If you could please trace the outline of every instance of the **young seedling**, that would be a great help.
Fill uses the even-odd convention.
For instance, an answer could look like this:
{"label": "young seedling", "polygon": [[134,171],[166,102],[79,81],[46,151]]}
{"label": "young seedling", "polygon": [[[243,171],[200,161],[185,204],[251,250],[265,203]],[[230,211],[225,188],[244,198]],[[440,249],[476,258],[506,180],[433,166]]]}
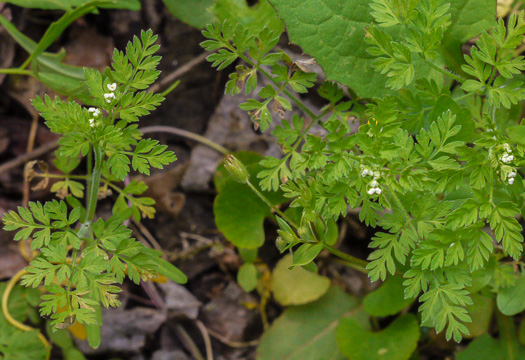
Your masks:
{"label": "young seedling", "polygon": [[[131,231],[124,223],[131,217],[138,221],[142,217],[153,217],[155,212],[153,199],[139,196],[148,188],[143,182],[132,181],[123,188],[119,186],[132,170],[149,175],[151,168],[161,169],[177,159],[175,154],[155,140],[143,138],[137,124],[140,117],[148,114],[161,104],[164,97],[146,90],[160,76],[157,67],[161,58],[155,55],[159,48],[156,44],[157,37],[148,29],[128,43],[125,52],[114,50],[112,67],[102,73],[94,69],[85,69],[86,85],[91,95],[90,106],[85,107],[72,100],[64,101],[57,97],[38,97],[32,101],[52,132],[61,135],[54,165],[65,174],[33,174],[33,176],[51,177],[61,179],[52,188],[63,200],[54,200],[43,203],[30,201],[28,209],[21,207],[4,215],[4,230],[17,231],[14,237],[16,241],[30,240],[32,250],[38,253],[27,268],[13,278],[3,296],[2,301],[4,315],[15,327],[21,324],[8,317],[7,304],[12,287],[20,278],[22,285],[33,288],[40,287],[46,290],[41,297],[40,314],[51,319],[51,325],[57,329],[68,327],[76,322],[96,328],[101,326],[97,313],[101,307],[119,307],[120,286],[126,277],[138,284],[162,274],[179,283],[185,283],[186,277],[176,267],[161,258],[161,254],[131,237]],[[110,189],[118,194],[109,218],[96,217],[98,200],[108,195]],[[87,167],[87,175],[71,174],[82,164]]]}

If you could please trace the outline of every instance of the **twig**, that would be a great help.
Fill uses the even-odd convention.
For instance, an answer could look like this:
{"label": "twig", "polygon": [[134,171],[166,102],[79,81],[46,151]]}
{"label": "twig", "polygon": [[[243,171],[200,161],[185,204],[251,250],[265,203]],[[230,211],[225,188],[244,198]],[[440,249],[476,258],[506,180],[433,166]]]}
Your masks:
{"label": "twig", "polygon": [[132,219],[131,221],[133,224],[137,229],[136,230],[142,234],[152,246],[156,250],[163,252],[162,248],[158,242],[145,226],[143,225],[139,222]]}
{"label": "twig", "polygon": [[185,347],[191,354],[194,358],[196,360],[205,360],[201,353],[189,334],[188,333],[184,328],[183,326],[179,324],[174,324],[176,325],[173,325],[175,331],[177,335]]}
{"label": "twig", "polygon": [[150,126],[138,129],[143,133],[161,132],[173,134],[191,139],[201,143],[225,155],[229,154],[231,152],[222,146],[200,135],[181,129],[173,127],[157,125],[158,126]]}
{"label": "twig", "polygon": [[218,333],[213,330],[208,328],[207,330],[210,335],[229,347],[236,348],[242,348],[256,346],[261,342],[258,339],[247,342],[238,342],[230,340]]}
{"label": "twig", "polygon": [[[38,127],[38,120],[39,116],[34,114],[29,133],[27,146],[26,149],[26,153],[30,153],[34,148],[35,138],[37,133]],[[22,206],[27,208],[28,204],[30,195],[29,182],[24,170],[23,185],[23,195]]]}
{"label": "twig", "polygon": [[5,163],[0,166],[0,173],[4,173],[23,164],[27,161],[41,156],[54,149],[58,146],[58,141],[54,141],[56,142],[51,142],[47,143],[28,153],[21,155],[16,158]]}
{"label": "twig", "polygon": [[210,52],[204,52],[181,66],[171,73],[169,74],[157,83],[151,86],[150,91],[156,93],[161,89],[166,87],[175,80],[190,71],[192,68],[201,63],[212,53]]}
{"label": "twig", "polygon": [[205,344],[206,354],[207,360],[213,360],[213,352],[211,344],[211,340],[209,335],[209,331],[201,321],[195,319],[195,323],[199,329],[203,337],[204,342]]}

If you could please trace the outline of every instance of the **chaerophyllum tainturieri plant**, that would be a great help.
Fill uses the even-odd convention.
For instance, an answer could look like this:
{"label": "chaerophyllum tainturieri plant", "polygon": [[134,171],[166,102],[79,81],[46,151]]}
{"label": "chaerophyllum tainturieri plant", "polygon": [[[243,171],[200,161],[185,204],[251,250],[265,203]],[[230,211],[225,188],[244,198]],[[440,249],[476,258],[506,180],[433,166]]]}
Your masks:
{"label": "chaerophyllum tainturieri plant", "polygon": [[[134,170],[149,176],[151,167],[160,169],[177,159],[175,154],[155,140],[143,139],[137,123],[140,117],[148,114],[164,101],[163,95],[146,91],[159,75],[157,68],[161,57],[153,55],[160,49],[152,32],[148,29],[128,43],[125,52],[114,50],[112,66],[102,73],[94,69],[85,69],[86,85],[92,97],[89,107],[85,107],[72,100],[64,101],[57,97],[36,98],[32,102],[52,132],[61,135],[54,165],[64,174],[50,174],[45,166],[42,173],[31,169],[28,176],[58,179],[51,188],[62,200],[54,200],[44,203],[30,202],[28,208],[19,207],[17,211],[10,211],[3,217],[4,229],[16,232],[14,239],[18,241],[30,241],[30,246],[37,254],[28,267],[11,279],[2,299],[3,314],[7,314],[7,301],[14,284],[19,280],[23,286],[46,289],[41,296],[40,314],[51,319],[53,328],[65,328],[77,322],[92,328],[99,328],[102,322],[97,314],[101,307],[119,307],[118,294],[125,277],[136,283],[156,277],[161,274],[182,284],[187,279],[176,267],[161,258],[161,254],[131,237],[131,231],[126,225],[128,218],[154,217],[155,210],[153,199],[141,196],[147,188],[145,183],[133,180],[121,188],[122,181]],[[112,193],[118,194],[110,218],[97,217],[97,205],[100,199]],[[77,175],[76,168],[86,166],[86,175]],[[17,327],[23,326],[10,317],[10,322]]]}
{"label": "chaerophyllum tainturieri plant", "polygon": [[[293,266],[308,266],[324,248],[367,274],[373,282],[395,275],[404,277],[404,295],[406,299],[420,298],[421,325],[433,327],[458,343],[469,331],[466,325],[472,320],[466,308],[472,304],[471,296],[481,291],[497,298],[499,310],[506,314],[519,312],[524,309],[510,308],[507,289],[517,285],[522,276],[523,228],[518,219],[523,210],[523,181],[520,171],[524,163],[525,126],[520,125],[521,103],[525,96],[521,73],[525,68],[524,58],[517,51],[525,35],[525,14],[515,12],[480,35],[467,54],[457,58],[455,73],[444,66],[453,56],[445,50],[446,34],[459,10],[440,0],[402,1],[375,0],[368,3],[356,0],[332,6],[321,1],[309,0],[299,7],[291,0],[269,0],[286,25],[290,39],[317,56],[319,63],[331,70],[331,79],[351,82],[344,71],[336,73],[335,57],[362,56],[375,71],[370,80],[383,85],[373,88],[357,83],[356,88],[362,96],[349,87],[350,100],[336,82],[326,80],[316,91],[327,103],[320,111],[311,110],[298,95],[306,93],[315,86],[316,76],[304,63],[295,62],[283,51],[273,51],[280,38],[267,28],[254,35],[241,25],[226,22],[209,25],[203,33],[207,39],[201,45],[208,50],[219,50],[207,58],[220,71],[238,59],[242,62],[230,76],[225,91],[234,96],[242,91],[258,94],[240,106],[249,113],[257,128],[266,131],[277,116],[283,122],[272,131],[283,151],[282,157],[267,157],[260,163],[264,168],[254,180],[234,156],[229,156],[225,164],[236,181],[247,184],[267,203],[274,208],[280,228],[276,244],[280,251],[293,253]],[[367,262],[346,254],[325,241],[326,223],[347,216],[349,209],[357,209],[360,220],[377,231],[370,244],[372,251]],[[274,205],[254,186],[255,181],[265,191],[283,191],[291,208],[299,209],[300,215],[295,221]],[[339,41],[355,41],[347,49],[321,30],[332,25],[329,34],[337,35],[337,20],[341,23]],[[353,133],[350,126],[353,119],[360,121],[359,131]],[[287,120],[282,115],[293,110],[301,111]],[[258,81],[261,76],[268,79],[266,86]],[[310,131],[314,125],[321,127],[323,131]],[[333,16],[334,6],[339,16]]]}

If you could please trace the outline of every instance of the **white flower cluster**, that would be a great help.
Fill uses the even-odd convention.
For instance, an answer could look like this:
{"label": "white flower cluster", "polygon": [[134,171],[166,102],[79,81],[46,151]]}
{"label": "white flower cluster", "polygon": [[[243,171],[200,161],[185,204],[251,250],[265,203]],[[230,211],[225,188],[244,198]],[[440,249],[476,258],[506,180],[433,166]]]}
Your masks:
{"label": "white flower cluster", "polygon": [[104,98],[105,98],[107,103],[109,104],[110,103],[115,99],[115,95],[114,91],[116,90],[117,86],[116,82],[111,84],[107,84],[107,87],[110,92],[104,94]]}
{"label": "white flower cluster", "polygon": [[101,113],[100,109],[92,107],[91,106],[88,110],[89,113],[92,113],[93,116],[94,117],[89,119],[90,126],[93,127],[95,126],[95,118],[99,117]]}
{"label": "white flower cluster", "polygon": [[511,171],[511,172],[507,174],[507,179],[509,184],[512,185],[514,183],[515,179],[515,178],[517,174],[515,171]]}
{"label": "white flower cluster", "polygon": [[510,154],[512,154],[512,150],[509,145],[510,144],[506,143],[503,145],[506,151],[500,158],[503,163],[509,163],[513,161],[514,160],[514,156]]}
{"label": "white flower cluster", "polygon": [[379,188],[379,184],[377,180],[381,177],[381,173],[378,171],[372,171],[372,170],[365,167],[365,166],[361,165],[361,170],[362,168],[361,175],[362,177],[371,176],[373,176],[373,180],[369,183],[370,189],[367,191],[369,195],[371,195],[375,194],[380,195],[383,191]]}

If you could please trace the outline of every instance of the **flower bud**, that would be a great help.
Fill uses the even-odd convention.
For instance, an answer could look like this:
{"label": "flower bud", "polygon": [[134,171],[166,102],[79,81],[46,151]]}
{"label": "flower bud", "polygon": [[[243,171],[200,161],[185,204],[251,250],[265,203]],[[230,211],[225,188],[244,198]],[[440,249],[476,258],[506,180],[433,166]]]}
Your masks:
{"label": "flower bud", "polygon": [[242,183],[246,183],[250,179],[250,175],[248,171],[244,165],[234,156],[230,154],[226,155],[224,163],[225,167],[233,178],[238,182]]}
{"label": "flower bud", "polygon": [[288,245],[288,244],[283,238],[279,236],[276,240],[276,246],[279,251],[280,252],[282,253],[286,248]]}

